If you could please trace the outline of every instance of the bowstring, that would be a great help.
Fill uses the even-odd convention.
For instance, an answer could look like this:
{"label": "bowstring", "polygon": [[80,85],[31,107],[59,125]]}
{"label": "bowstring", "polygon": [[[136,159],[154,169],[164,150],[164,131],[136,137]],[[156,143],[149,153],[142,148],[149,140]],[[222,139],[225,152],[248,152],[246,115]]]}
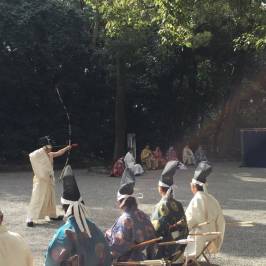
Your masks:
{"label": "bowstring", "polygon": [[[70,116],[70,115],[66,106],[61,95],[57,86],[55,87],[58,97],[58,98],[60,102],[64,109],[65,113],[68,123],[68,145],[71,145],[72,131]],[[70,154],[70,150],[68,150],[67,157],[63,168],[59,177],[59,180],[61,180],[65,169],[69,162]]]}

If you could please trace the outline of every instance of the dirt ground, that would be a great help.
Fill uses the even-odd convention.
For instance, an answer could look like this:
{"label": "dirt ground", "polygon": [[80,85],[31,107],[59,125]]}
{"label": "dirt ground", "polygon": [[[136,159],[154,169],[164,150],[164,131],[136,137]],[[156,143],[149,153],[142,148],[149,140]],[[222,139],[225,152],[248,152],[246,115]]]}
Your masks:
{"label": "dirt ground", "polygon": [[[247,266],[252,265],[261,266],[266,264],[266,251],[265,247],[266,241],[266,169],[262,168],[239,168],[237,162],[217,162],[213,164],[214,169],[208,180],[209,192],[215,196],[221,204],[227,221],[233,220],[242,221],[255,221],[255,227],[227,226],[223,246],[221,252],[211,260],[214,265],[243,265]],[[30,245],[35,258],[35,266],[43,265],[46,248],[56,229],[60,226],[60,222],[54,222],[40,221],[40,224],[33,228],[26,228],[27,209],[31,194],[32,184],[32,172],[1,172],[0,177],[0,207],[5,215],[5,222],[10,230],[20,233]],[[109,228],[119,214],[115,200],[116,193],[120,182],[120,178],[113,178],[104,174],[100,174],[83,169],[73,169],[83,198],[90,211],[91,219],[102,229]],[[144,198],[139,200],[139,207],[148,213],[151,213],[153,206],[160,199],[157,190],[157,184],[160,171],[148,171],[142,176],[137,178],[136,191],[144,193]],[[186,207],[192,197],[189,185],[194,168],[192,167],[187,170],[179,170],[175,177],[175,196]],[[56,182],[58,212],[62,212],[59,202],[63,183]]]}

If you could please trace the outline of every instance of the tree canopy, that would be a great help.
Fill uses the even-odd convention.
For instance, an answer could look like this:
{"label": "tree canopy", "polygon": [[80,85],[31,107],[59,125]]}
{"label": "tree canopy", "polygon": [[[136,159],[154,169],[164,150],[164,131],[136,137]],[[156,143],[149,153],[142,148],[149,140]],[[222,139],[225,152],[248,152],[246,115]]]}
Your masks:
{"label": "tree canopy", "polygon": [[[171,144],[186,141],[198,132],[198,127],[215,120],[211,134],[216,146],[220,140],[216,133],[224,124],[228,113],[233,114],[234,107],[227,113],[228,106],[235,102],[234,97],[248,97],[245,88],[265,67],[266,29],[266,10],[264,1],[214,0],[176,1],[154,0],[85,0],[81,1],[61,0],[5,0],[0,3],[0,56],[1,112],[2,130],[0,135],[1,155],[2,160],[12,160],[21,159],[35,147],[38,137],[52,134],[59,144],[66,143],[67,135],[66,117],[54,89],[58,87],[71,115],[71,121],[74,140],[82,144],[77,158],[99,157],[109,159],[123,155],[126,132],[136,132],[138,149],[147,143],[158,145],[165,149]],[[266,82],[261,78],[254,86],[263,94]],[[229,124],[234,130],[245,125],[242,108],[239,125]],[[263,118],[256,126],[263,126],[265,122]]]}

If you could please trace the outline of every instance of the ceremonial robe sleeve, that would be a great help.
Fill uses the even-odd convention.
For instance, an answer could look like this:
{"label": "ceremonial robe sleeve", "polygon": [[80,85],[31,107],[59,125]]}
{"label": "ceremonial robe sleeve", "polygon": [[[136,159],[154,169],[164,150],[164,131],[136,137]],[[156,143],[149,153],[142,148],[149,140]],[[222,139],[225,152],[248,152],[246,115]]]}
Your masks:
{"label": "ceremonial robe sleeve", "polygon": [[111,251],[112,254],[114,258],[118,258],[126,253],[131,249],[134,244],[133,222],[130,217],[120,217],[117,221],[115,225],[111,228],[111,231],[108,236],[107,240],[109,244]]}
{"label": "ceremonial robe sleeve", "polygon": [[208,248],[209,252],[214,253],[218,253],[221,248],[223,242],[225,229],[225,221],[223,213],[220,205],[216,199],[214,199],[217,205],[217,217],[215,221],[214,220],[215,231],[221,233],[211,244]]}
{"label": "ceremonial robe sleeve", "polygon": [[[24,239],[19,234],[15,233],[13,233],[17,238],[19,243],[21,244],[19,244],[21,247],[21,253],[22,251],[25,255],[26,261],[26,265],[28,266],[32,266],[34,265],[33,261],[33,257],[30,249],[28,245]],[[16,255],[18,255],[17,253]]]}
{"label": "ceremonial robe sleeve", "polygon": [[204,213],[205,215],[204,206],[202,205],[202,201],[195,195],[189,204],[187,208],[185,213],[188,227],[190,232],[192,228],[200,223],[205,222]]}
{"label": "ceremonial robe sleeve", "polygon": [[217,251],[219,251],[222,245],[224,237],[225,229],[225,221],[224,216],[221,209],[220,208],[220,212],[216,221],[216,227],[218,232],[221,232],[221,234],[219,238],[217,239],[215,245],[216,243]]}
{"label": "ceremonial robe sleeve", "polygon": [[48,156],[44,150],[45,149],[41,148],[29,154],[29,156],[32,168],[35,176],[42,178],[53,177],[54,175],[53,167],[51,161],[50,161]]}
{"label": "ceremonial robe sleeve", "polygon": [[[56,232],[52,240],[49,244],[48,249],[46,254],[45,265],[46,266],[60,266],[63,260],[64,261],[71,253],[72,248],[71,241],[66,237],[65,232],[65,228],[63,227],[64,228],[59,228]],[[64,257],[63,253],[64,254],[66,255]]]}
{"label": "ceremonial robe sleeve", "polygon": [[186,237],[188,233],[188,229],[186,217],[184,209],[182,204],[180,203],[178,206],[178,215],[176,216],[177,220],[176,222],[181,221],[179,220],[183,220],[183,223],[177,226],[176,228],[179,232],[180,230],[181,235],[185,236]]}
{"label": "ceremonial robe sleeve", "polygon": [[151,155],[151,151],[146,149],[144,149],[141,153],[141,159],[142,161],[146,159]]}
{"label": "ceremonial robe sleeve", "polygon": [[25,255],[26,253],[27,266],[33,266],[34,264],[34,262],[32,254],[30,249],[28,245],[25,241],[26,240],[22,239],[24,243]]}
{"label": "ceremonial robe sleeve", "polygon": [[169,210],[165,202],[160,202],[156,205],[151,217],[151,222],[156,232],[156,235],[159,236],[165,235],[169,233],[169,226],[167,226],[167,215],[169,214]]}

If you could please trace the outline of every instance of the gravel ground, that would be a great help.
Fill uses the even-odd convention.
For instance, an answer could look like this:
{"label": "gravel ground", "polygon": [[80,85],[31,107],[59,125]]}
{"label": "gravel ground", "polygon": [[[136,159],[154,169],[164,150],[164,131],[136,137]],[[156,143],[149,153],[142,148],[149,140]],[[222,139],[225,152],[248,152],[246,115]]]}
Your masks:
{"label": "gravel ground", "polygon": [[[252,220],[256,223],[254,227],[227,226],[225,237],[221,253],[211,259],[213,265],[224,265],[228,266],[239,265],[254,265],[259,266],[266,265],[266,250],[265,246],[266,242],[266,169],[260,168],[239,168],[237,162],[218,162],[213,164],[214,168],[213,172],[208,180],[209,186],[209,192],[215,196],[221,204],[227,221],[233,220],[242,221],[248,221]],[[60,226],[60,222],[53,222],[41,221],[35,228],[27,228],[25,224],[27,209],[31,194],[32,184],[32,172],[10,172],[8,173],[0,173],[0,208],[4,211],[5,217],[5,222],[10,230],[20,233],[30,245],[35,259],[35,266],[43,265],[45,250],[55,231]],[[91,219],[103,230],[111,226],[114,220],[119,214],[116,204],[115,199],[116,192],[119,185],[120,179],[107,176],[103,174],[99,174],[85,170],[74,170],[82,196],[90,210]],[[140,192],[144,193],[144,198],[139,201],[139,207],[150,214],[154,205],[159,199],[157,191],[157,182],[160,171],[150,171],[137,179],[136,188],[136,192]],[[175,177],[175,182],[177,186],[175,189],[175,196],[186,207],[192,197],[189,185],[194,168],[190,168],[187,170],[180,170]],[[62,184],[57,182],[56,187],[58,204],[62,188]],[[58,212],[62,212],[59,203],[58,205]]]}

